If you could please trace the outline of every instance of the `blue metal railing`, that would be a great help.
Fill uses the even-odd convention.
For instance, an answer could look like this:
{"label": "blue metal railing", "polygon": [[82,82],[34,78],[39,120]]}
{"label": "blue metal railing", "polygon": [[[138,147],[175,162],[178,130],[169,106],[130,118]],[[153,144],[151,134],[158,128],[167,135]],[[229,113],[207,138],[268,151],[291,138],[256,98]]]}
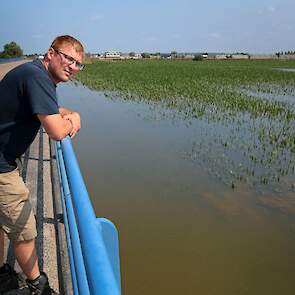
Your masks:
{"label": "blue metal railing", "polygon": [[119,257],[118,236],[117,231],[112,222],[104,218],[96,218],[93,208],[91,204],[85,184],[83,180],[73,148],[69,137],[67,137],[60,142],[56,142],[56,154],[60,180],[63,211],[70,264],[74,294],[84,294],[115,295],[121,294],[120,281],[120,268]]}

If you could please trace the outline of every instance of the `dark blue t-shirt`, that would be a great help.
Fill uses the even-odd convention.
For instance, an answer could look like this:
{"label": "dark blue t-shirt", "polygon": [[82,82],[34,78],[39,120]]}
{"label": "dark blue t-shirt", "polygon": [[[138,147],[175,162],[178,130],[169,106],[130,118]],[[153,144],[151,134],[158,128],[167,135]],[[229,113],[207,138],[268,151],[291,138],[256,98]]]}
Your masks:
{"label": "dark blue t-shirt", "polygon": [[59,113],[56,92],[56,86],[50,78],[49,74],[39,59],[26,63],[19,66],[10,71],[0,82],[0,173],[11,171],[16,168],[15,160],[23,154],[33,141],[40,127],[40,122],[36,114],[46,114],[50,115]]}

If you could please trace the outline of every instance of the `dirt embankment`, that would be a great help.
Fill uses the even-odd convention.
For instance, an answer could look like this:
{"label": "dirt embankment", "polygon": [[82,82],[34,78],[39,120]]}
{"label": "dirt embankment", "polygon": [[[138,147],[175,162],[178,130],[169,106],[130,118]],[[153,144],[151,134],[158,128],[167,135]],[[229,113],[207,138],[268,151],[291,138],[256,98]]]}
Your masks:
{"label": "dirt embankment", "polygon": [[5,74],[15,67],[19,65],[27,62],[31,60],[20,60],[22,61],[18,61],[2,64],[0,64],[0,81],[5,75]]}

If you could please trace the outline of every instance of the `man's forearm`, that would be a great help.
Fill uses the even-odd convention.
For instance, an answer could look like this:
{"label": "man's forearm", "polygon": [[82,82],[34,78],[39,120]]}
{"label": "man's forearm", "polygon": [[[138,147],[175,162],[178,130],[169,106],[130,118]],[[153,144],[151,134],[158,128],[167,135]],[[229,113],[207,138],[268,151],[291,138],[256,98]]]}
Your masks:
{"label": "man's forearm", "polygon": [[62,107],[60,107],[59,110],[59,112],[62,117],[69,114],[71,114],[74,112],[72,110]]}
{"label": "man's forearm", "polygon": [[70,137],[73,138],[78,131],[80,130],[81,126],[81,122],[80,115],[78,112],[72,111],[68,109],[62,107],[58,109],[62,118],[71,122],[72,128],[70,133]]}
{"label": "man's forearm", "polygon": [[[64,118],[59,114],[47,115],[37,114],[38,118],[49,136],[51,138],[55,140],[62,140],[65,136],[70,135],[72,134],[73,130],[73,123],[65,117]],[[70,115],[68,116],[72,116],[74,115]]]}

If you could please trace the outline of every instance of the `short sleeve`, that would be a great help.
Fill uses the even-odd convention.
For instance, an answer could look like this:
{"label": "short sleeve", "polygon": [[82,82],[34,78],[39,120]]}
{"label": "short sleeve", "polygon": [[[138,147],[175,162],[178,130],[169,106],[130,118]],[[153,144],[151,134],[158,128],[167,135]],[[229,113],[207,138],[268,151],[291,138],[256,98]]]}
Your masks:
{"label": "short sleeve", "polygon": [[26,96],[28,100],[32,113],[33,114],[46,114],[50,115],[59,113],[59,109],[57,99],[56,90],[54,85],[51,80],[44,77],[37,77],[31,76],[33,77],[28,78],[26,82]]}

